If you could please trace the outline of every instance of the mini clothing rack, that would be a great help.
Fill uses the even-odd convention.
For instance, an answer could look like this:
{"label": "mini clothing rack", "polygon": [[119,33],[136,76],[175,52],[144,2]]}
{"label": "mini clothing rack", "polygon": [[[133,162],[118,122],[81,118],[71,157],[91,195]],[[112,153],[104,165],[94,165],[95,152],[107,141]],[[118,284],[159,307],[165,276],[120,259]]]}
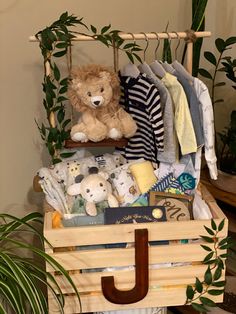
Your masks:
{"label": "mini clothing rack", "polygon": [[[186,63],[185,68],[191,75],[192,71],[193,48],[193,44],[197,38],[205,38],[211,36],[211,32],[207,31],[199,32],[195,32],[191,30],[188,30],[184,32],[163,32],[159,33],[155,32],[146,33],[142,32],[138,33],[128,33],[120,32],[119,35],[122,39],[127,40],[131,40],[135,41],[142,40],[158,40],[160,43],[160,40],[169,39],[169,41],[173,39],[181,40],[181,39],[185,40],[187,45],[186,54]],[[92,37],[88,35],[77,35],[71,40],[76,42],[79,41],[96,41],[96,38]],[[113,55],[114,69],[118,71],[118,49],[113,46]],[[51,73],[51,69],[49,61],[46,61],[45,66],[45,73],[48,77]],[[54,114],[52,113],[49,118],[51,126],[56,127]],[[30,36],[29,39],[30,42],[38,42],[38,39],[34,36]],[[68,147],[72,147],[70,142]],[[78,147],[78,145],[75,146]],[[113,146],[113,141],[112,144]]]}
{"label": "mini clothing rack", "polygon": [[[207,31],[199,32],[195,32],[191,30],[188,30],[184,32],[164,32],[160,33],[154,32],[146,33],[142,32],[138,33],[126,33],[120,32],[119,35],[122,39],[127,40],[132,40],[136,41],[141,40],[156,40],[161,41],[159,40],[167,39],[171,40],[174,39],[181,40],[181,39],[185,40],[187,44],[186,57],[186,70],[190,73],[192,73],[193,44],[197,38],[205,38],[211,36],[211,32]],[[96,38],[90,36],[84,35],[76,35],[71,41],[96,41]],[[114,64],[117,64],[118,51],[114,47]],[[34,42],[39,41],[35,36],[30,36],[29,41]]]}

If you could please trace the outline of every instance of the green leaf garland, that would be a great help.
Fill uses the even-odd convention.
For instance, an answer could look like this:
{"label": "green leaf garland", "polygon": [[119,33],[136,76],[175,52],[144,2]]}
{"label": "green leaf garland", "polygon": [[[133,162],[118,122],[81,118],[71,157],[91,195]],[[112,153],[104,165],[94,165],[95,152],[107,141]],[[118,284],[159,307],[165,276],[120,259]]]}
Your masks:
{"label": "green leaf garland", "polygon": [[208,265],[206,272],[205,270],[204,279],[202,281],[197,277],[194,285],[188,285],[186,289],[186,300],[185,304],[191,305],[196,311],[201,312],[207,312],[209,307],[213,307],[216,306],[215,302],[208,297],[220,295],[224,293],[225,281],[219,280],[225,267],[225,260],[229,254],[226,253],[220,254],[220,250],[225,250],[233,245],[230,236],[223,239],[219,239],[218,233],[223,230],[225,223],[224,218],[217,226],[214,220],[212,218],[211,223],[211,228],[204,226],[205,230],[211,236],[201,236],[202,240],[208,243],[213,245],[213,247],[203,244],[201,246],[204,250],[208,252],[206,256],[203,261],[203,263]]}

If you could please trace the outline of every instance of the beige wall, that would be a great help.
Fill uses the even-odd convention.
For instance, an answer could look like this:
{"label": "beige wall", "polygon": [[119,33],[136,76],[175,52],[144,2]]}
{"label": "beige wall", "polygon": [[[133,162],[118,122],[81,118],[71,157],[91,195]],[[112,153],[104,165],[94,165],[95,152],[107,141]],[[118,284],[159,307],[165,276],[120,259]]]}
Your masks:
{"label": "beige wall", "polygon": [[[211,39],[206,40],[203,46],[203,51],[207,50],[214,51],[217,56],[217,51],[215,51],[215,46],[214,42],[216,38],[220,37],[225,39],[231,36],[236,36],[236,0],[208,0],[208,3],[206,15],[206,28],[212,31],[212,35]],[[232,109],[236,110],[236,94],[234,90],[233,90],[229,81],[227,83],[227,87],[221,87],[216,89],[216,99],[224,98],[224,103],[216,104],[215,109],[215,122],[217,131],[221,131],[228,123]],[[233,49],[224,55],[230,55],[236,58],[236,45],[234,45]],[[212,69],[207,62],[206,63],[202,57],[201,65],[212,72]],[[225,80],[225,75],[220,73],[216,75],[219,81]]]}
{"label": "beige wall", "polygon": [[[37,43],[28,43],[28,37],[52,22],[63,12],[67,11],[81,17],[83,16],[87,24],[92,24],[100,27],[111,23],[113,29],[120,29],[125,31],[136,32],[163,31],[169,20],[169,30],[176,30],[181,31],[189,28],[191,17],[191,0],[149,0],[145,1],[129,0],[102,0],[98,1],[86,0],[60,0],[54,1],[42,0],[38,1],[30,0],[0,0],[0,38],[1,42],[0,57],[0,109],[0,128],[1,144],[0,165],[1,169],[0,192],[0,211],[11,211],[18,215],[36,209],[41,200],[40,196],[32,191],[32,179],[38,168],[48,163],[47,154],[43,146],[33,119],[43,119],[41,83],[42,77],[42,61]],[[207,28],[212,31],[215,36],[228,36],[236,30],[234,17],[236,7],[235,0],[210,0],[207,16]],[[100,62],[111,64],[112,60],[112,52],[102,48],[95,51],[95,44],[87,43],[80,46],[75,53],[76,58],[75,63]],[[205,47],[212,47],[212,40],[208,39],[205,43]],[[152,46],[148,53],[148,59],[152,58]],[[121,58],[121,62],[126,62],[125,58]]]}

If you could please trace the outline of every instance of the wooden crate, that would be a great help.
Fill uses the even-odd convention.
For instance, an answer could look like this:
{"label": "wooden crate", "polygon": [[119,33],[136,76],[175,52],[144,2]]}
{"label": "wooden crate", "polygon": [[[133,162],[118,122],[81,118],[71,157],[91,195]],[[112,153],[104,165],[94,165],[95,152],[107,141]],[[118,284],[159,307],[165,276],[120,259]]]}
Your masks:
{"label": "wooden crate", "polygon": [[[82,304],[82,312],[106,311],[124,309],[160,307],[183,305],[186,299],[186,285],[195,283],[196,276],[202,280],[207,267],[201,263],[207,252],[199,245],[203,242],[198,235],[207,235],[204,226],[211,226],[211,220],[201,220],[135,224],[87,226],[56,229],[52,229],[52,214],[48,212],[45,216],[44,234],[53,247],[53,249],[46,247],[45,250],[59,262],[66,269],[71,271],[71,276],[79,290]],[[164,240],[195,239],[186,244],[174,243],[149,247],[149,266],[164,263],[184,263],[180,266],[159,268],[149,267],[149,290],[147,296],[139,302],[126,305],[113,304],[105,299],[101,290],[101,277],[114,275],[116,287],[121,290],[132,289],[135,282],[135,270],[120,269],[109,271],[105,270],[101,271],[81,273],[80,270],[134,265],[134,248],[102,248],[68,251],[72,246],[110,244],[134,241],[134,230],[148,228],[149,241]],[[203,186],[202,192],[212,212],[214,220],[218,225],[225,217],[225,224],[223,229],[219,234],[219,238],[227,237],[228,221],[212,197]],[[55,274],[63,292],[66,296],[65,313],[80,313],[80,306],[68,284],[59,276]],[[58,311],[57,305],[49,292],[49,301],[50,313]],[[209,297],[216,302],[222,302],[224,295]],[[47,270],[53,273],[52,269],[47,264]],[[224,280],[224,272],[220,280]],[[67,250],[57,250],[63,247]]]}

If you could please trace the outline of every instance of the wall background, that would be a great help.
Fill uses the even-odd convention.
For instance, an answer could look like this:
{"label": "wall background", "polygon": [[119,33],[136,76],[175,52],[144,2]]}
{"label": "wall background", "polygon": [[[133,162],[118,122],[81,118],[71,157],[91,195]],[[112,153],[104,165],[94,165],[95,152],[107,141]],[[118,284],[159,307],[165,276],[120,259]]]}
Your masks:
{"label": "wall background", "polygon": [[[110,23],[113,29],[119,29],[129,32],[138,32],[163,31],[169,20],[169,30],[183,31],[188,28],[191,22],[191,0],[155,0],[141,1],[131,0],[127,1],[103,0],[98,1],[86,0],[49,1],[45,0],[38,1],[28,0],[0,0],[0,37],[1,41],[0,58],[0,131],[1,148],[0,161],[0,212],[11,212],[20,216],[30,211],[41,209],[42,194],[33,192],[32,187],[32,180],[35,173],[42,165],[46,166],[49,162],[47,153],[42,144],[34,119],[43,119],[44,115],[42,100],[41,84],[43,72],[41,55],[37,44],[28,42],[28,37],[52,22],[63,12],[67,11],[71,14],[84,18],[85,24],[92,24],[101,27]],[[215,37],[223,37],[236,36],[236,0],[208,0],[206,30],[212,31],[212,38],[205,40],[203,50],[213,50]],[[75,63],[100,62],[107,64],[112,64],[112,51],[92,43],[83,44],[74,50]],[[226,104],[217,109],[220,118],[216,118],[218,129],[222,128],[227,122],[233,104],[231,87],[225,95]],[[153,59],[152,43],[148,52],[148,60]],[[125,57],[121,57],[121,64],[127,61]]]}

